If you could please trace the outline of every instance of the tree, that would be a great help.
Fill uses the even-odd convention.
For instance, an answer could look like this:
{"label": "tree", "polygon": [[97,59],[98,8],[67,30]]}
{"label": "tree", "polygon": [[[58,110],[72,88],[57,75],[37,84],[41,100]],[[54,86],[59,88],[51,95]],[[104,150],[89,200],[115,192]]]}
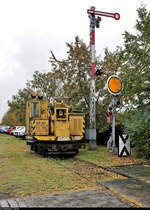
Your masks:
{"label": "tree", "polygon": [[9,99],[8,103],[9,109],[8,111],[4,116],[2,120],[2,122],[4,125],[6,121],[10,122],[6,124],[13,126],[18,125],[25,125],[26,106],[26,102],[28,98],[29,98],[31,93],[31,89],[25,88],[23,90],[19,89],[17,94],[12,96],[12,100],[10,101]]}
{"label": "tree", "polygon": [[42,73],[38,71],[35,71],[33,74],[33,79],[26,82],[26,88],[22,89],[23,90],[19,89],[17,94],[12,96],[12,100],[9,100],[8,103],[9,109],[7,113],[4,116],[1,123],[15,126],[13,125],[25,125],[26,109],[26,102],[31,96],[31,92],[34,91],[39,91],[49,100],[55,97],[55,93],[57,89],[56,87],[55,78],[54,78],[52,73],[50,72],[46,73]]}
{"label": "tree", "polygon": [[150,14],[145,7],[146,6],[142,6],[137,10],[138,14],[138,18],[136,21],[135,30],[136,28],[136,36],[128,32],[125,32],[124,37],[125,49],[120,53],[120,57],[123,59],[122,72],[121,74],[124,82],[124,97],[123,97],[129,111],[126,118],[123,119],[123,123],[125,128],[125,132],[131,136],[132,143],[135,147],[136,155],[140,157],[144,157],[149,158],[150,154],[150,135],[148,131],[150,123],[149,113],[150,107],[149,109],[150,97]]}
{"label": "tree", "polygon": [[[76,35],[74,43],[66,43],[68,50],[68,55],[66,59],[60,60],[57,59],[53,52],[51,52],[50,60],[52,67],[53,76],[55,77],[55,82],[57,83],[57,87],[60,98],[66,102],[66,103],[71,104],[83,110],[86,116],[86,128],[90,127],[89,126],[89,121],[90,97],[89,99],[90,91],[90,52],[89,47],[87,47],[85,43]],[[98,68],[104,73],[100,76],[96,76],[96,92],[95,96],[96,104],[96,116],[97,130],[102,131],[108,129],[108,124],[106,123],[107,107],[109,103],[110,96],[107,90],[106,86],[107,78],[115,72],[119,72],[120,70],[121,61],[119,55],[114,53],[114,54],[105,49],[105,56],[103,62],[98,55],[95,59],[96,68]]]}
{"label": "tree", "polygon": [[17,117],[18,116],[17,113],[18,115],[18,110],[9,109],[5,115],[3,116],[2,121],[2,125],[8,125],[13,127],[14,126],[21,125],[25,125],[23,124],[19,121]]}
{"label": "tree", "polygon": [[150,60],[150,13],[146,10],[145,6],[142,6],[137,10],[138,14],[138,18],[136,21],[135,30],[136,28],[136,35],[130,34],[132,33],[126,32],[124,34],[124,43],[125,47],[123,51],[120,52],[120,55],[123,61],[122,70],[121,76],[125,85],[124,88],[124,99],[129,109],[134,109],[134,108],[143,104],[146,102],[149,102],[150,94]]}
{"label": "tree", "polygon": [[46,73],[43,73],[39,71],[35,71],[33,74],[33,78],[32,80],[28,80],[26,83],[26,87],[31,91],[31,90],[35,90],[41,92],[43,95],[44,96],[49,100],[52,98],[54,98],[56,95],[57,90],[57,86],[55,78],[55,75],[54,74],[50,72]]}
{"label": "tree", "polygon": [[68,52],[67,50],[68,55],[67,59],[59,60],[55,57],[54,53],[51,51],[50,61],[52,66],[52,71],[56,80],[57,88],[58,88],[56,96],[57,95],[58,96],[68,103],[68,102],[74,105],[83,106],[80,104],[85,104],[85,106],[89,107],[89,73],[90,57],[88,48],[79,37],[75,37],[75,43],[66,43],[66,44],[69,49]]}
{"label": "tree", "polygon": [[135,111],[128,114],[128,118],[124,121],[124,124],[125,132],[130,136],[131,142],[135,149],[135,153],[136,157],[149,159],[150,157],[150,136],[149,132],[150,128],[150,105],[148,104],[143,107],[145,108],[141,107],[137,108]]}
{"label": "tree", "polygon": [[[33,79],[26,82],[26,88],[22,90],[19,90],[17,94],[12,97],[12,101],[8,101],[8,104],[11,109],[15,111],[18,110],[19,122],[25,122],[25,105],[26,101],[30,96],[31,91],[41,91],[48,100],[54,99],[59,100],[59,99],[65,101],[68,105],[72,105],[76,108],[80,109],[85,113],[86,119],[86,128],[90,127],[89,126],[89,111],[90,79],[90,53],[89,48],[77,35],[74,42],[70,43],[66,43],[68,49],[67,54],[68,54],[66,59],[58,60],[52,51],[49,60],[51,64],[52,68],[50,72],[44,73],[39,71],[35,71],[33,75]],[[110,126],[106,123],[107,109],[108,105],[110,101],[110,95],[106,87],[106,82],[109,75],[120,72],[120,66],[122,62],[120,58],[117,53],[112,53],[107,49],[105,49],[105,53],[104,60],[101,60],[100,57],[95,57],[96,69],[98,68],[104,73],[100,76],[96,76],[96,92],[95,96],[96,104],[96,116],[97,130],[100,132],[105,130]]]}

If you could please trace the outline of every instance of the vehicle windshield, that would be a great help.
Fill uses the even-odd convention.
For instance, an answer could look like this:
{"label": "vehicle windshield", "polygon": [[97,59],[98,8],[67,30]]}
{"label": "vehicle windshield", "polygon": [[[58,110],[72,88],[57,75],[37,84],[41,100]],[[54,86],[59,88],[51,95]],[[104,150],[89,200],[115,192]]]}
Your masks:
{"label": "vehicle windshield", "polygon": [[39,115],[39,103],[37,102],[32,102],[31,107],[31,116],[34,117],[38,117]]}
{"label": "vehicle windshield", "polygon": [[66,118],[66,109],[56,109],[56,115],[57,119],[63,120],[61,119],[65,120]]}

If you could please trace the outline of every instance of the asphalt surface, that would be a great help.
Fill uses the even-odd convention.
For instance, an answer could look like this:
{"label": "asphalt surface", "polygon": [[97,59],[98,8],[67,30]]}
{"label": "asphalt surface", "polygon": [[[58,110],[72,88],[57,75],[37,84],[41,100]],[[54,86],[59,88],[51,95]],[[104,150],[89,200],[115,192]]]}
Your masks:
{"label": "asphalt surface", "polygon": [[112,190],[113,190],[121,195],[123,195],[127,200],[132,202],[138,206],[143,207],[150,207],[150,184],[148,184],[145,182],[141,181],[137,179],[130,178],[126,180],[120,180],[110,181],[103,183],[104,185],[105,186]]}
{"label": "asphalt surface", "polygon": [[79,207],[77,208],[84,207],[134,207],[134,205],[127,201],[123,200],[116,196],[113,196],[98,189],[94,190],[80,191],[76,191],[71,193],[66,193],[54,195],[48,195],[29,197],[19,198],[13,199],[1,200],[0,203],[1,207],[24,207],[28,208],[33,207]]}
{"label": "asphalt surface", "polygon": [[146,164],[138,165],[125,166],[115,167],[112,169],[116,171],[129,177],[128,179],[116,180],[112,181],[100,182],[100,184],[101,184],[109,189],[114,191],[123,196],[130,201],[133,202],[139,206],[144,207],[150,207],[150,163],[144,163]]}
{"label": "asphalt surface", "polygon": [[99,184],[103,186],[93,190],[79,191],[70,192],[66,193],[37,196],[19,198],[15,198],[3,200],[0,200],[0,207],[12,207],[10,208],[24,207],[28,208],[33,207],[78,207],[76,208],[85,207],[109,207],[107,208],[116,207],[129,207],[127,208],[136,207],[150,207],[150,163],[146,163],[142,165],[123,166],[117,167],[113,167],[113,171],[114,170],[123,174],[129,177],[124,179],[119,180],[99,182]]}

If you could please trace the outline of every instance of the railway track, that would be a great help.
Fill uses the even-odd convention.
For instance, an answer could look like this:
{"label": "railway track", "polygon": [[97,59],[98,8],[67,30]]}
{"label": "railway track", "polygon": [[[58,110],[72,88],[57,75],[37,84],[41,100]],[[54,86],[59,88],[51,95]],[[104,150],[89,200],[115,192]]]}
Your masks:
{"label": "railway track", "polygon": [[106,167],[99,165],[98,165],[92,162],[84,160],[77,158],[75,158],[81,162],[83,162],[95,167],[99,168],[100,169],[104,169],[102,170],[107,171],[111,173],[117,174],[121,176],[123,177],[121,178],[132,178],[132,177],[123,173],[119,172],[114,169],[114,167],[117,167],[115,166]]}
{"label": "railway track", "polygon": [[105,167],[88,161],[82,160],[78,158],[74,158],[70,160],[62,160],[55,158],[49,158],[52,160],[57,164],[74,173],[83,178],[89,182],[95,183],[96,185],[100,185],[100,181],[105,181],[115,179],[123,179],[130,178],[130,176],[128,176],[122,173],[115,171],[116,170],[110,167]]}

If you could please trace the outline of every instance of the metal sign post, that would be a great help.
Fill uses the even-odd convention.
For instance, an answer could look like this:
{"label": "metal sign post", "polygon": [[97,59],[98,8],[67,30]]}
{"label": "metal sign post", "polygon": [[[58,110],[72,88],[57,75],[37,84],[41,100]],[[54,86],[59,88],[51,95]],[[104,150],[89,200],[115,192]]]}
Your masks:
{"label": "metal sign post", "polygon": [[112,113],[112,138],[113,142],[112,147],[112,153],[115,154],[115,98],[114,97],[116,96],[112,96],[113,112]]}
{"label": "metal sign post", "polygon": [[[101,18],[100,16],[110,17],[116,19],[114,20],[119,20],[120,18],[120,17],[119,13],[112,13],[97,11],[95,11],[95,7],[93,5],[91,8],[87,10],[88,15],[89,13],[90,25],[90,47],[91,65],[91,75],[90,94],[90,121],[89,138],[88,136],[89,142],[89,149],[94,150],[97,148],[96,143],[96,112],[95,95],[95,25],[98,29],[99,28],[99,24],[101,20]],[[94,16],[98,15],[98,17],[97,18]]]}
{"label": "metal sign post", "polygon": [[[90,21],[90,48],[91,66],[91,77],[90,94],[90,121],[89,138],[89,149],[93,150],[96,149],[96,115],[95,98],[95,25],[96,21],[95,16],[96,15],[93,14],[89,15]],[[94,12],[95,8],[95,7],[91,7],[91,8]]]}
{"label": "metal sign post", "polygon": [[112,138],[110,139],[112,142],[112,146],[111,150],[109,147],[109,149],[113,154],[115,154],[115,113],[117,105],[117,103],[116,96],[120,94],[123,88],[123,86],[120,78],[116,75],[113,75],[109,77],[107,81],[107,88],[111,95],[111,102],[108,109],[110,109],[112,114]]}

